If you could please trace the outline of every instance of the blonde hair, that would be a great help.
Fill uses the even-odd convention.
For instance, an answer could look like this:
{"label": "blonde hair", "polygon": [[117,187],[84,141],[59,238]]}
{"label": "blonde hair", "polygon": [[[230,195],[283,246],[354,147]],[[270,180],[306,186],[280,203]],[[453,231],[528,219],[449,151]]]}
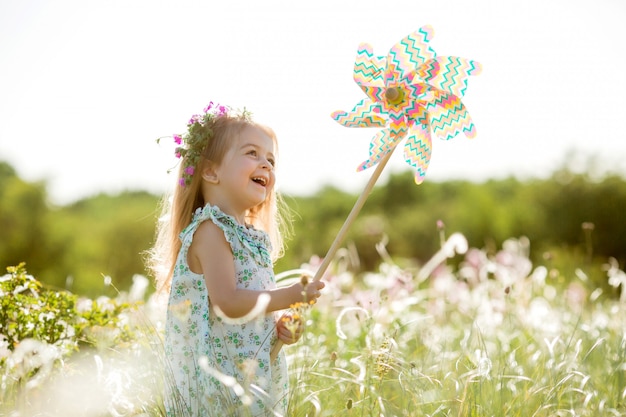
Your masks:
{"label": "blonde hair", "polygon": [[[155,244],[148,254],[148,264],[154,275],[158,291],[169,291],[177,257],[182,245],[179,235],[191,222],[194,212],[205,205],[201,190],[202,178],[200,173],[204,164],[210,161],[219,165],[230,148],[244,129],[250,126],[261,130],[271,138],[277,149],[277,139],[273,130],[266,126],[251,121],[249,114],[227,114],[217,117],[202,127],[202,134],[206,139],[206,143],[190,183],[185,186],[177,185],[172,196],[165,195],[161,205],[162,215],[157,223],[156,240]],[[289,211],[279,193],[272,189],[268,194],[265,201],[249,210],[246,216],[246,222],[268,234],[272,245],[272,261],[277,260],[284,253],[284,235],[290,232]],[[177,178],[182,178],[187,162],[182,157]]]}

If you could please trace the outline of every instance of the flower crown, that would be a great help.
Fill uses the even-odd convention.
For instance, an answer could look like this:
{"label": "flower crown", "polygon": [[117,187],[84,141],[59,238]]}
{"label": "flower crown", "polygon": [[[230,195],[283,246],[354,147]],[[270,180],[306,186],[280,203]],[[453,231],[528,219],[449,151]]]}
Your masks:
{"label": "flower crown", "polygon": [[[174,142],[178,145],[175,149],[175,154],[176,158],[181,159],[183,164],[181,177],[178,182],[180,186],[184,187],[190,184],[199,161],[208,141],[213,135],[212,126],[217,118],[230,116],[233,113],[230,107],[218,104],[211,101],[203,110],[203,114],[196,114],[191,117],[187,123],[187,132],[183,134],[176,134],[172,135]],[[245,120],[251,120],[251,114],[245,109],[236,113],[234,117],[239,117]]]}
{"label": "flower crown", "polygon": [[183,161],[183,166],[181,178],[179,180],[179,185],[184,187],[190,184],[196,168],[207,143],[213,134],[212,130],[210,127],[218,117],[226,116],[230,109],[225,106],[216,104],[212,100],[204,109],[202,114],[196,114],[191,117],[187,123],[187,131],[184,135],[174,134],[173,138],[175,142],[179,146],[175,148],[175,156]]}

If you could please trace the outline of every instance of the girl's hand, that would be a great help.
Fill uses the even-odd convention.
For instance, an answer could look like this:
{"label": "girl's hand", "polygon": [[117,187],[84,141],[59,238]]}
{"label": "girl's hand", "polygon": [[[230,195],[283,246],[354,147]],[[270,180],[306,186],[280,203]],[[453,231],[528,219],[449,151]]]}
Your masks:
{"label": "girl's hand", "polygon": [[302,280],[299,284],[294,285],[300,285],[302,289],[302,301],[306,303],[314,304],[321,295],[321,290],[325,287],[325,283],[320,280],[316,281],[307,282],[306,276]]}
{"label": "girl's hand", "polygon": [[299,340],[303,333],[304,329],[304,325],[301,318],[298,316],[293,316],[286,313],[279,319],[276,325],[278,335],[278,339],[287,345],[294,344]]}

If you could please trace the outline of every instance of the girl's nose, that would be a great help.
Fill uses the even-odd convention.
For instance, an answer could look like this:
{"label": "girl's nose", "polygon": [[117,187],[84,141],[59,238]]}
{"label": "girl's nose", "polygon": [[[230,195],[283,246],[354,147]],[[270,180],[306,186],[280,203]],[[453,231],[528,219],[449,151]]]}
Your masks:
{"label": "girl's nose", "polygon": [[261,164],[262,168],[268,169],[269,170],[273,170],[273,166],[272,163],[270,163],[268,159],[264,158],[262,158]]}

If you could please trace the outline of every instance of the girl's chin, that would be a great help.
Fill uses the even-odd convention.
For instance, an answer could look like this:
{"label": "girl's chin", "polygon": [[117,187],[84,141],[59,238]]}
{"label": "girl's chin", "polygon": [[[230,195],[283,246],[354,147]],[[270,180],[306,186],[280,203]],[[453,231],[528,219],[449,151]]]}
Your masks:
{"label": "girl's chin", "polygon": [[261,192],[263,193],[258,193],[253,200],[255,202],[254,206],[257,206],[261,204],[265,201],[267,197],[267,193],[265,192]]}

